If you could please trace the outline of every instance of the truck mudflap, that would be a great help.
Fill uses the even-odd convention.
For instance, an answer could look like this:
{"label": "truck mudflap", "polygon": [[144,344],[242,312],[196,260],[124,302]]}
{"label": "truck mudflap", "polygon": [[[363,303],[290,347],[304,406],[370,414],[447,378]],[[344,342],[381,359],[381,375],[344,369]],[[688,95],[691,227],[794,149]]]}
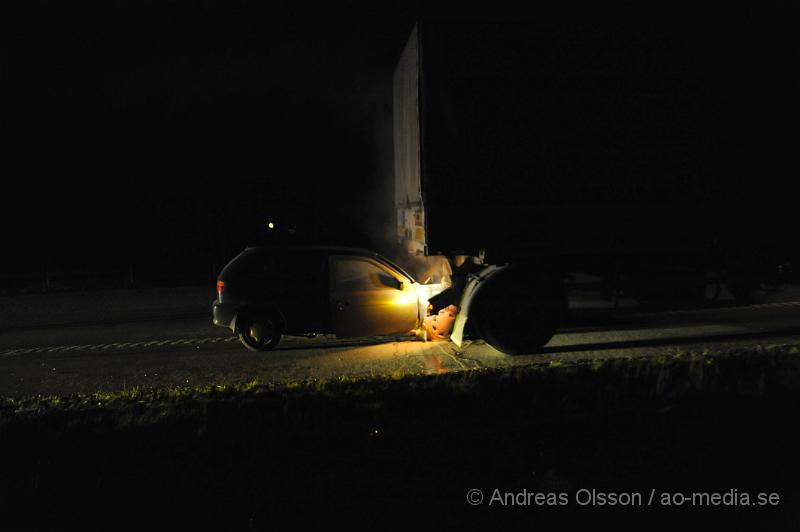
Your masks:
{"label": "truck mudflap", "polygon": [[470,274],[469,279],[465,287],[458,307],[458,311],[450,338],[458,347],[462,346],[465,327],[469,317],[470,308],[475,297],[484,282],[499,272],[507,268],[509,265],[491,265],[474,274]]}

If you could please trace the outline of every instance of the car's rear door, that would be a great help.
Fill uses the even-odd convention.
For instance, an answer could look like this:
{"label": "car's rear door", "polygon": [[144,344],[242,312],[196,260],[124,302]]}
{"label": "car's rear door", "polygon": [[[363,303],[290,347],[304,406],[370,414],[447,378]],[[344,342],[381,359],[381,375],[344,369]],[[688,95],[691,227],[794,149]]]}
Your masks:
{"label": "car's rear door", "polygon": [[406,334],[417,326],[418,314],[418,300],[416,292],[411,282],[400,274],[379,262],[367,257],[351,255],[331,255],[329,259],[330,269],[330,306],[336,335],[342,337]]}
{"label": "car's rear door", "polygon": [[329,312],[326,255],[314,250],[287,250],[279,257],[280,267],[273,283],[273,290],[279,294],[279,307],[285,316],[287,327],[287,333],[292,334],[311,332],[327,332],[331,330],[331,322]]}

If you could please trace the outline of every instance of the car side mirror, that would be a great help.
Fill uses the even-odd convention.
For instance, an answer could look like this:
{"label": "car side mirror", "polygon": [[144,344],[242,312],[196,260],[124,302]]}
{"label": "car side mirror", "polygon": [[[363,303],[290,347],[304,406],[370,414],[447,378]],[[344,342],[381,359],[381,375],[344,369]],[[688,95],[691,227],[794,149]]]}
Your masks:
{"label": "car side mirror", "polygon": [[380,284],[384,286],[394,288],[400,290],[404,290],[404,282],[399,279],[393,275],[386,273],[381,273],[378,278]]}

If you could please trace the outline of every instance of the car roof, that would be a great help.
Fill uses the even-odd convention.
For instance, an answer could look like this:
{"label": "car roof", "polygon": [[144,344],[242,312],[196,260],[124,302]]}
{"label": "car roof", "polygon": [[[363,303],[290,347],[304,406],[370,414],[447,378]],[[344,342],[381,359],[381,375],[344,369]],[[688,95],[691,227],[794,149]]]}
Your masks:
{"label": "car roof", "polygon": [[263,251],[282,250],[313,251],[322,251],[330,253],[336,253],[362,255],[369,256],[375,255],[378,253],[363,248],[329,245],[313,245],[291,244],[278,244],[274,245],[254,246],[245,248],[245,251]]}
{"label": "car roof", "polygon": [[254,246],[245,248],[244,252],[292,251],[312,251],[323,252],[330,255],[335,254],[349,255],[366,257],[375,259],[385,263],[397,270],[410,280],[414,282],[414,278],[396,263],[376,252],[363,248],[329,245],[307,245],[277,244],[276,245]]}

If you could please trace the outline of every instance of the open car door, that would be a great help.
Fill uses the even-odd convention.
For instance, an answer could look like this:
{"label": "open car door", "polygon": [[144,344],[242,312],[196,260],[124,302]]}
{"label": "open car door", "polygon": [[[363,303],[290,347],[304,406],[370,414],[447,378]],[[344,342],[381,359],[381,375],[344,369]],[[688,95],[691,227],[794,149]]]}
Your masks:
{"label": "open car door", "polygon": [[344,255],[331,255],[329,259],[331,280],[330,285],[330,303],[335,333],[340,337],[406,334],[418,325],[418,298],[412,283],[398,272],[394,272],[387,266],[367,257]]}

